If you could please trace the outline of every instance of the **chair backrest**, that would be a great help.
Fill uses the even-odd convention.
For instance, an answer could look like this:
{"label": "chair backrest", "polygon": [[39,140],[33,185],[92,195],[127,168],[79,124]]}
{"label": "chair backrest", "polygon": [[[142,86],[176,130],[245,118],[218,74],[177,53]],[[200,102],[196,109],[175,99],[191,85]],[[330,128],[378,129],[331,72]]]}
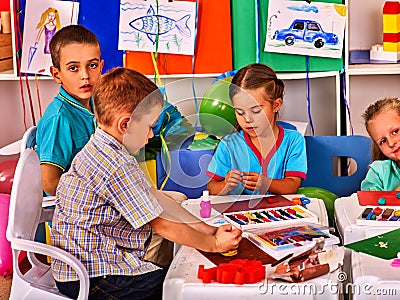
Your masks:
{"label": "chair backrest", "polygon": [[[34,254],[38,253],[45,256],[50,256],[62,260],[75,270],[80,280],[80,286],[78,298],[80,300],[87,299],[89,291],[89,278],[85,267],[79,260],[69,253],[53,246],[34,241],[36,231],[39,223],[51,220],[53,210],[46,209],[42,209],[43,194],[42,190],[40,162],[37,153],[32,149],[27,148],[21,154],[15,172],[10,201],[8,225],[6,235],[11,244],[12,249],[14,274],[10,299],[63,299],[67,298],[58,291],[49,266],[39,261]],[[27,251],[27,256],[32,266],[33,267],[23,275],[19,268],[19,255],[21,251]]]}
{"label": "chair backrest", "polygon": [[32,126],[26,130],[21,140],[20,153],[23,153],[25,149],[30,148],[34,149],[36,145],[36,134],[37,128],[36,126]]}
{"label": "chair backrest", "polygon": [[210,179],[206,174],[208,165],[212,158],[214,150],[188,150],[187,147],[193,139],[193,137],[186,140],[179,149],[169,151],[171,161],[170,162],[160,153],[158,154],[156,159],[157,177],[157,184],[159,189],[170,170],[170,173],[163,190],[172,191],[176,191],[184,193],[189,198],[199,198],[206,187]]}
{"label": "chair backrest", "polygon": [[29,240],[34,240],[37,227],[39,223],[42,209],[43,193],[42,189],[40,164],[39,159],[36,153],[33,149],[27,149],[22,152],[15,171],[13,184],[11,194],[9,213],[9,221],[7,231],[7,237],[10,241],[14,238],[21,238]]}
{"label": "chair backrest", "polygon": [[[305,136],[308,168],[307,177],[302,183],[303,187],[309,186],[323,188],[332,192],[340,197],[350,195],[360,189],[361,181],[365,178],[371,158],[371,150],[372,142],[370,138],[365,136],[354,135],[352,136]],[[357,165],[357,170],[349,176],[337,176],[333,174],[335,169],[334,162],[334,157],[341,157],[352,158]],[[344,166],[342,169],[346,169],[347,159],[345,159]]]}

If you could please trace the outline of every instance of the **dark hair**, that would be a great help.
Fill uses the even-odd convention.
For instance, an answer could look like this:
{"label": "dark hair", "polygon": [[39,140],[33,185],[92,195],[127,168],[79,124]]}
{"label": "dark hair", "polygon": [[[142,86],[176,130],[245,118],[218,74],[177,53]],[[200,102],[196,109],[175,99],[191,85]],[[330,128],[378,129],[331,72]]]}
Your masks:
{"label": "dark hair", "polygon": [[285,86],[283,81],[277,78],[275,71],[267,65],[258,63],[254,63],[240,69],[235,75],[232,80],[229,90],[229,95],[231,99],[237,94],[239,93],[240,89],[245,89],[254,90],[263,87],[265,92],[265,99],[271,102],[279,98],[283,99]]}
{"label": "dark hair", "polygon": [[[142,74],[134,70],[121,67],[117,67],[112,69],[101,77],[94,87],[93,96],[96,117],[98,122],[107,126],[111,125],[115,115],[120,112],[134,113],[134,117],[140,119],[141,115],[148,113],[151,108],[157,105],[162,106],[164,102],[162,94],[156,85],[149,79]],[[147,101],[141,101],[145,99]]]}
{"label": "dark hair", "polygon": [[50,50],[53,66],[59,69],[60,67],[60,50],[64,47],[71,44],[75,43],[80,44],[85,44],[97,46],[100,48],[99,42],[96,36],[93,32],[86,28],[80,25],[69,25],[60,29],[53,37],[50,42]]}
{"label": "dark hair", "polygon": [[[369,124],[371,120],[372,120],[379,114],[385,110],[393,110],[397,112],[400,117],[400,99],[395,97],[387,97],[377,101],[374,103],[369,105],[362,115],[364,120],[364,124],[366,129],[369,134]],[[373,161],[378,160],[384,160],[388,159],[382,152],[379,147],[374,141],[372,148],[372,157]]]}

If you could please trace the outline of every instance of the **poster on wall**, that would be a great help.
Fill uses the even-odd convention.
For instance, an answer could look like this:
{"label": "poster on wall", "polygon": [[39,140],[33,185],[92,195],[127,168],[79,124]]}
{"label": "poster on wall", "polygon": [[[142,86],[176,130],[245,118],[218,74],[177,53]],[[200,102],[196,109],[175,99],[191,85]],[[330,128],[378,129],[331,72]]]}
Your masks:
{"label": "poster on wall", "polygon": [[148,1],[138,0],[120,1],[120,17],[118,50],[125,50],[152,52],[194,55],[196,12],[196,2],[178,1],[171,2],[150,0]]}
{"label": "poster on wall", "polygon": [[335,58],[340,58],[342,54],[347,6],[333,3],[314,2],[308,3],[301,1],[269,0],[268,19],[266,37],[266,41],[264,51],[271,52],[294,54]]}
{"label": "poster on wall", "polygon": [[28,73],[46,75],[51,75],[50,70],[50,66],[52,66],[49,45],[52,38],[57,31],[66,25],[77,24],[79,8],[79,3],[70,1],[43,0],[39,1],[29,0],[26,3],[24,24],[21,69],[21,73]]}

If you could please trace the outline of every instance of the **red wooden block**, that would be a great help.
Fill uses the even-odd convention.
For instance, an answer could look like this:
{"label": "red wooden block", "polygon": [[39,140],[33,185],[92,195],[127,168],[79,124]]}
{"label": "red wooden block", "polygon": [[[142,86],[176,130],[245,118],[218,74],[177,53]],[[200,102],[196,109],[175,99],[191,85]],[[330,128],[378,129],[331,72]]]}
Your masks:
{"label": "red wooden block", "polygon": [[396,43],[400,41],[400,33],[383,33],[383,42],[391,42]]}
{"label": "red wooden block", "polygon": [[400,3],[397,1],[386,1],[383,8],[383,14],[399,14],[400,12]]}

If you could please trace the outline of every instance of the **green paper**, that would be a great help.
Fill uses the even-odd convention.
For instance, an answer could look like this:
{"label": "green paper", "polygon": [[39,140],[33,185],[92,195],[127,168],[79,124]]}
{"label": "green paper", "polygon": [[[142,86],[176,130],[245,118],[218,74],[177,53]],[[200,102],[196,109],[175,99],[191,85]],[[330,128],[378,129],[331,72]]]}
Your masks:
{"label": "green paper", "polygon": [[345,245],[345,247],[351,249],[355,251],[364,253],[380,258],[387,260],[397,258],[397,255],[400,250],[400,229],[395,229],[395,230],[366,239]]}
{"label": "green paper", "polygon": [[194,139],[190,146],[189,144],[188,150],[214,150],[216,147],[219,141],[215,136],[209,135],[208,136],[198,139]]}

